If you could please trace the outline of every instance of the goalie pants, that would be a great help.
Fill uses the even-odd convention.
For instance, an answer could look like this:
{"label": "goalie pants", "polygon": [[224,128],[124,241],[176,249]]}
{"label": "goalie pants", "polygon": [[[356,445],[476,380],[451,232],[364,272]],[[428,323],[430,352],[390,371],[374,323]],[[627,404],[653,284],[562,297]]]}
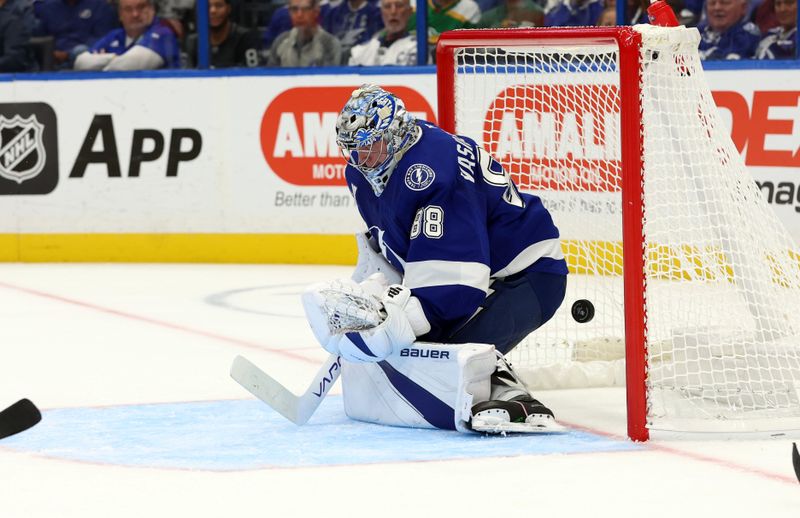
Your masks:
{"label": "goalie pants", "polygon": [[566,286],[566,275],[537,272],[522,272],[505,278],[496,280],[490,286],[490,295],[486,298],[479,311],[457,331],[442,341],[446,343],[483,343],[494,344],[496,350],[505,355],[528,335],[549,320],[560,306],[564,299]]}

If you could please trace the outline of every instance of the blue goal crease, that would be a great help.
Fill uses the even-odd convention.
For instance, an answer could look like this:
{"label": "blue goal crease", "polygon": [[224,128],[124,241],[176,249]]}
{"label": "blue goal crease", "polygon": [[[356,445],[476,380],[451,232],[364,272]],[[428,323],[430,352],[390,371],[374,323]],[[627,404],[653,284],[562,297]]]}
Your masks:
{"label": "blue goal crease", "polygon": [[354,421],[346,417],[340,396],[329,396],[306,426],[296,426],[259,401],[247,400],[133,405],[97,408],[74,408],[43,411],[43,421],[30,430],[2,441],[2,447],[12,450],[67,460],[132,467],[223,471],[429,461],[498,457],[623,451],[641,449],[639,445],[582,431],[571,431],[567,434],[487,436],[442,430],[391,427]]}

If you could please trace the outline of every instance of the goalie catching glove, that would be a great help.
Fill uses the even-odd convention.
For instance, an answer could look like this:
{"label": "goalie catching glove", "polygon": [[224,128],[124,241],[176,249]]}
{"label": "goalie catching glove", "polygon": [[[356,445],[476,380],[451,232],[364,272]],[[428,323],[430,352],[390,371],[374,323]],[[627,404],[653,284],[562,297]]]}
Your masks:
{"label": "goalie catching glove", "polygon": [[383,360],[396,351],[411,345],[417,338],[430,330],[430,325],[417,298],[411,295],[410,289],[399,284],[388,286],[384,275],[378,272],[359,284],[349,280],[338,280],[331,283],[311,285],[301,297],[308,321],[315,336],[325,350],[352,362],[377,362]]}

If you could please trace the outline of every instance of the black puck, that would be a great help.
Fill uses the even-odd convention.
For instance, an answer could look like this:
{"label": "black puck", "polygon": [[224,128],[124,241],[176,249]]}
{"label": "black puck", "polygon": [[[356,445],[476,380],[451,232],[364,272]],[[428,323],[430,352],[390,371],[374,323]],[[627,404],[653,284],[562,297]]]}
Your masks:
{"label": "black puck", "polygon": [[796,443],[793,443],[793,447],[792,456],[794,470],[797,477],[800,482],[800,454],[797,447]]}
{"label": "black puck", "polygon": [[28,399],[22,399],[4,410],[0,411],[0,439],[10,436],[28,429],[38,423],[41,419],[41,414],[38,408]]}
{"label": "black puck", "polygon": [[589,300],[583,299],[579,299],[572,304],[571,313],[574,320],[579,323],[586,323],[592,320],[595,314],[595,309],[593,305]]}

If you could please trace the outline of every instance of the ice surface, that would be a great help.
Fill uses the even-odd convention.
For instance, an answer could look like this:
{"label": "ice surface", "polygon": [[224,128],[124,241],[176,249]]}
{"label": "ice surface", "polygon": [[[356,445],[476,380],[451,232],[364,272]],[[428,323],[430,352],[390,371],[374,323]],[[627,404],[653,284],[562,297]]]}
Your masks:
{"label": "ice surface", "polygon": [[785,439],[738,441],[707,438],[656,440],[641,446],[625,440],[624,391],[618,388],[542,392],[538,394],[574,432],[563,435],[527,437],[481,437],[441,431],[392,428],[350,421],[343,414],[338,387],[305,427],[296,427],[253,399],[227,375],[232,357],[242,353],[296,391],[302,390],[327,354],[318,347],[302,316],[299,294],[305,284],[349,275],[347,267],[228,265],[0,264],[0,408],[28,396],[43,410],[43,421],[31,430],[0,442],[0,514],[3,518],[309,516],[577,516],[610,517],[643,516],[796,517],[800,511],[800,487],[792,470],[790,441]]}

